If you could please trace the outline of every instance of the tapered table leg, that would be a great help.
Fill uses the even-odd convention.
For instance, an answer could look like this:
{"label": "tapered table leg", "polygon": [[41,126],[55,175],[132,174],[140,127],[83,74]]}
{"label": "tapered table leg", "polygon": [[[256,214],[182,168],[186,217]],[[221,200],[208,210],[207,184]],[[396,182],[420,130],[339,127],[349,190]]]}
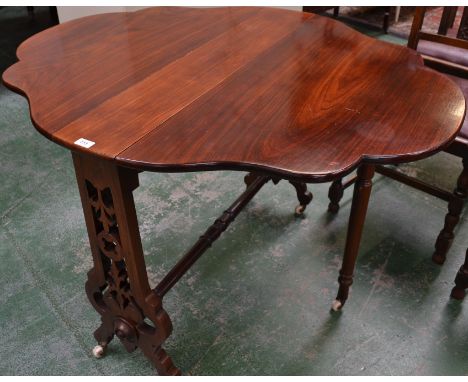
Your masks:
{"label": "tapered table leg", "polygon": [[353,275],[365,219],[372,186],[372,178],[374,174],[374,165],[362,164],[357,171],[357,180],[355,184],[347,234],[346,244],[342,266],[338,280],[339,284],[339,290],[336,299],[332,305],[332,310],[339,310],[345,303],[348,297],[349,289],[353,281]]}
{"label": "tapered table leg", "polygon": [[102,356],[108,343],[116,335],[121,340],[127,351],[131,352],[138,347],[154,364],[160,375],[175,375],[180,373],[162,347],[162,345],[172,332],[172,325],[168,315],[162,306],[162,300],[149,286],[144,259],[132,191],[138,187],[137,171],[119,167],[111,161],[74,153],[73,158],[94,264],[88,275],[86,290],[89,299],[101,317],[101,324],[94,334],[98,344],[93,353],[98,357]]}
{"label": "tapered table leg", "polygon": [[460,268],[456,276],[455,281],[455,286],[451,292],[451,297],[460,300],[464,299],[465,295],[465,290],[468,289],[468,250],[467,248],[464,264]]}

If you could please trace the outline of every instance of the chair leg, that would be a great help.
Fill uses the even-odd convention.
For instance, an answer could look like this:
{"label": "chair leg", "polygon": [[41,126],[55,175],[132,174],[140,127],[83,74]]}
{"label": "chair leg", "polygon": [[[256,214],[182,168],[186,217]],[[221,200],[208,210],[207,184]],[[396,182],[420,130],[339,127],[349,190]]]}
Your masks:
{"label": "chair leg", "polygon": [[386,35],[388,32],[389,25],[390,11],[391,6],[388,6],[383,8],[385,8],[385,10],[383,24],[383,30]]}
{"label": "chair leg", "polygon": [[27,6],[26,9],[27,7],[28,16],[32,19],[34,19],[35,15],[34,6]]}
{"label": "chair leg", "polygon": [[334,181],[333,181],[329,189],[328,195],[330,202],[328,206],[328,211],[332,213],[337,213],[339,209],[340,208],[339,203],[342,198],[344,193],[344,189],[342,181],[342,178],[340,178]]}
{"label": "chair leg", "polygon": [[337,6],[333,8],[333,16],[334,18],[338,18],[339,14],[339,8],[341,7]]}
{"label": "chair leg", "polygon": [[460,300],[464,299],[465,295],[465,290],[468,289],[468,250],[467,248],[464,264],[460,268],[456,276],[455,281],[455,286],[451,292],[451,297],[455,299]]}
{"label": "chair leg", "polygon": [[432,257],[433,261],[438,264],[443,264],[446,258],[446,255],[452,244],[454,237],[454,229],[459,222],[464,203],[468,195],[468,157],[463,159],[463,169],[457,181],[457,185],[448,204],[448,212],[445,218],[445,223],[443,228],[439,234],[435,246],[435,251]]}
{"label": "chair leg", "polygon": [[94,334],[97,344],[92,353],[98,358],[103,356],[110,341],[117,336],[129,353],[140,348],[145,356],[153,363],[160,375],[178,375],[182,372],[173,364],[172,360],[162,347],[172,331],[172,323],[162,304],[162,297],[157,295],[151,288],[148,279],[133,196],[133,192],[138,186],[138,175],[137,171],[117,166],[112,162],[96,157],[73,153],[73,158],[93,260],[93,268],[89,271],[85,289],[91,303],[101,317],[101,324]]}

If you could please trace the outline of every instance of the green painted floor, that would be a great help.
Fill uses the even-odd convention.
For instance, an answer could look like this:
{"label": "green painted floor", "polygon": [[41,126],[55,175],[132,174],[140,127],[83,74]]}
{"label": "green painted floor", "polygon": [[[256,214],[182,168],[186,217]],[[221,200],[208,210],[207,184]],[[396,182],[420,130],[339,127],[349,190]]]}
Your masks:
{"label": "green painted floor", "polygon": [[[389,375],[468,374],[468,304],[451,301],[448,296],[468,242],[466,215],[461,221],[456,239],[443,268],[430,261],[435,238],[442,225],[447,206],[442,202],[388,179],[376,176],[352,292],[343,312],[331,314],[329,308],[337,289],[336,280],[343,250],[352,190],[345,193],[341,212],[334,218],[326,213],[328,184],[310,186],[314,196],[304,218],[294,218],[295,192],[287,182],[266,186],[226,232],[166,297],[165,306],[173,320],[174,331],[165,348],[186,375]],[[0,281],[0,374],[105,375],[151,375],[155,371],[139,351],[128,355],[118,341],[113,341],[105,358],[97,360],[90,355],[94,342],[92,333],[99,323],[98,316],[87,301],[83,287],[91,257],[69,151],[48,141],[35,131],[29,120],[27,102],[21,97],[0,86]],[[212,172],[195,174],[140,174],[141,185],[135,195],[149,275],[154,285],[203,231],[244,188],[241,172]],[[446,154],[439,154],[429,159],[404,167],[406,171],[451,189],[461,168],[458,160]]]}

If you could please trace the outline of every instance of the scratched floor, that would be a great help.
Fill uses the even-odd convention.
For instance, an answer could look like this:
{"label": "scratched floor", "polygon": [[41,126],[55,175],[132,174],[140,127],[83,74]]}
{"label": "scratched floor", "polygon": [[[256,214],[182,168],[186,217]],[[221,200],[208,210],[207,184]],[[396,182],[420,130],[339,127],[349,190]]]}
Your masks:
{"label": "scratched floor", "polygon": [[[446,209],[444,203],[393,181],[376,176],[351,297],[343,312],[330,314],[329,307],[337,288],[336,278],[344,245],[351,191],[346,192],[340,213],[334,218],[326,213],[328,185],[311,185],[315,198],[303,218],[294,218],[295,194],[287,182],[266,185],[230,228],[166,297],[165,306],[173,320],[174,332],[165,347],[185,374],[200,375],[468,375],[468,302],[460,303],[448,299],[454,276],[468,242],[466,216],[462,218],[456,239],[443,268],[433,264],[430,259],[435,238],[441,226]],[[0,375],[151,375],[155,371],[139,351],[128,355],[117,341],[112,342],[105,358],[97,360],[90,355],[94,343],[92,333],[99,323],[98,317],[86,299],[83,286],[91,261],[84,223],[69,152],[38,135],[29,121],[27,102],[19,96],[0,86],[0,281]],[[184,251],[243,189],[243,172],[212,172],[196,174],[141,174],[141,185],[135,195],[149,275],[153,286],[176,261]],[[458,161],[446,154],[439,154],[432,158],[404,167],[406,171],[451,189],[461,167]],[[11,13],[0,11],[0,17],[11,17]],[[0,55],[4,65],[11,57]]]}

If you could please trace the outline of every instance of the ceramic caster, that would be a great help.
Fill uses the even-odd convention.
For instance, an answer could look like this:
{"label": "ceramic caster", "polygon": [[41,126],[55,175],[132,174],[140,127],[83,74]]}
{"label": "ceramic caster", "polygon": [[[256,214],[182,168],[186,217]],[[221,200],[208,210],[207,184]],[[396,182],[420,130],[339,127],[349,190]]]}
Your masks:
{"label": "ceramic caster", "polygon": [[343,305],[341,301],[337,300],[334,300],[332,303],[331,309],[334,311],[340,311]]}
{"label": "ceramic caster", "polygon": [[302,216],[304,213],[306,206],[304,205],[298,205],[297,207],[296,205],[295,211],[295,215],[298,216]]}
{"label": "ceramic caster", "polygon": [[101,345],[97,345],[93,348],[92,352],[94,357],[98,359],[103,357],[104,356],[106,347]]}

